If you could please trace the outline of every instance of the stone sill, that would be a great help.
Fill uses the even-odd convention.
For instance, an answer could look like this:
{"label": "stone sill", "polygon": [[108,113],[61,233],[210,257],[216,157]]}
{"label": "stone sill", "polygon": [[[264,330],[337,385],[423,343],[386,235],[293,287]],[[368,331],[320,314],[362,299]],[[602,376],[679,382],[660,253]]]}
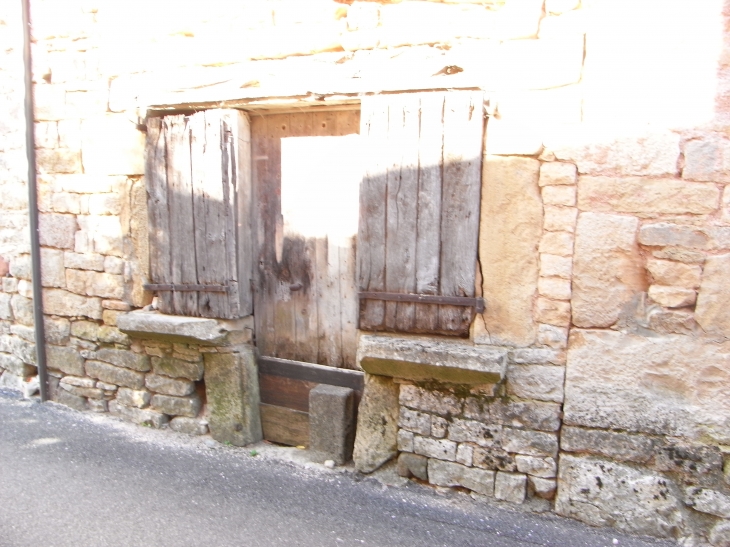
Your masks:
{"label": "stone sill", "polygon": [[157,339],[175,342],[208,345],[227,345],[245,343],[251,343],[253,326],[253,316],[235,320],[227,320],[182,316],[165,315],[158,312],[137,311],[120,314],[117,320],[117,327],[123,332],[133,337]]}
{"label": "stone sill", "polygon": [[494,384],[503,380],[506,374],[508,358],[508,350],[500,348],[476,346],[464,341],[448,341],[414,337],[410,338],[382,335],[364,334],[359,337],[358,348],[358,361],[363,370],[371,374],[420,381],[434,380],[446,383],[463,384]]}

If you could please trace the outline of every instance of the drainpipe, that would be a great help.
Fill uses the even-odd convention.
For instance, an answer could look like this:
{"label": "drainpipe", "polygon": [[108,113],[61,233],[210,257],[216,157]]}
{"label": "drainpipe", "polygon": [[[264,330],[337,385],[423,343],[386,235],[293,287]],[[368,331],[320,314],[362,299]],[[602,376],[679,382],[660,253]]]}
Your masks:
{"label": "drainpipe", "polygon": [[25,96],[26,144],[28,171],[29,215],[32,271],[32,283],[36,352],[36,362],[37,366],[41,399],[44,402],[48,400],[48,378],[46,362],[45,331],[42,295],[38,204],[34,123],[34,109],[32,71],[31,42],[30,0],[21,0],[22,4],[24,47],[23,53],[24,61]]}

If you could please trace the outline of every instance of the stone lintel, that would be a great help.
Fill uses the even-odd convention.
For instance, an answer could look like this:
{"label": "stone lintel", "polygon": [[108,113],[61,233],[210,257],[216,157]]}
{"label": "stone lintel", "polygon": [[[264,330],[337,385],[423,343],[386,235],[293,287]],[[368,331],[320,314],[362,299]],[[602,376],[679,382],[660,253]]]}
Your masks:
{"label": "stone lintel", "polygon": [[156,312],[135,311],[122,314],[118,317],[117,325],[120,330],[131,336],[185,343],[191,343],[209,345],[228,345],[232,343],[246,342],[245,333],[253,328],[253,322],[251,316],[236,320],[225,320],[183,316],[166,315]]}
{"label": "stone lintel", "polygon": [[467,384],[490,384],[498,383],[505,377],[508,353],[505,349],[490,347],[480,347],[461,341],[447,341],[419,338],[405,338],[382,335],[362,335],[359,340],[358,360],[363,370],[371,374],[421,381],[434,380],[446,383]]}

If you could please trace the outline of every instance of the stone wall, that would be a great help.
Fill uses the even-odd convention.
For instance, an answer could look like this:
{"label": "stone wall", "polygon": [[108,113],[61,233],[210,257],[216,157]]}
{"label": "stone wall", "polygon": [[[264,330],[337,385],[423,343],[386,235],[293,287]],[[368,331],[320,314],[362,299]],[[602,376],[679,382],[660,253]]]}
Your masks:
{"label": "stone wall", "polygon": [[[74,408],[112,412],[134,421],[203,434],[207,419],[200,364],[225,358],[231,348],[127,335],[116,326],[120,314],[147,306],[147,225],[142,122],[149,111],[216,105],[258,108],[356,103],[361,93],[458,88],[483,88],[489,117],[485,144],[479,252],[480,288],[488,307],[474,322],[470,342],[507,352],[506,376],[499,384],[476,386],[393,379],[379,406],[392,405],[392,453],[397,453],[400,471],[440,486],[456,486],[535,510],[550,510],[594,524],[718,545],[730,545],[730,406],[725,395],[730,371],[730,168],[727,5],[720,0],[690,6],[678,0],[544,0],[351,2],[283,0],[233,3],[221,0],[170,11],[165,2],[107,2],[38,0],[33,2],[33,44],[43,293],[52,397]],[[4,113],[0,133],[0,385],[20,389],[36,374],[30,275],[19,2],[0,6],[0,100]]]}

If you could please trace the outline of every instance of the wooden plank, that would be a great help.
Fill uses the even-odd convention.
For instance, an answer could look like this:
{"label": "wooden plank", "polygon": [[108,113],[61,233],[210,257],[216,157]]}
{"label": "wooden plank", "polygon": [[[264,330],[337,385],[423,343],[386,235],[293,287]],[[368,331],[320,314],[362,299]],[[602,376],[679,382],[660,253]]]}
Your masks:
{"label": "wooden plank", "polygon": [[336,135],[346,135],[357,134],[360,132],[361,114],[360,110],[346,110],[342,111],[338,111],[336,118]]}
{"label": "wooden plank", "polygon": [[[150,276],[153,283],[171,283],[170,260],[170,244],[169,201],[167,181],[167,165],[165,135],[165,126],[162,118],[148,118],[147,123],[146,164],[145,178],[148,197],[148,205],[150,268]],[[163,293],[158,295],[158,306],[163,313],[173,313],[172,293]]]}
{"label": "wooden plank", "polygon": [[[327,237],[317,238],[316,247],[318,318],[318,357],[316,362],[320,364],[337,367],[341,366],[341,319],[339,281],[339,249],[335,240],[330,241]],[[337,265],[335,269],[335,260]]]}
{"label": "wooden plank", "polygon": [[[440,248],[441,242],[440,229],[443,155],[443,123],[444,93],[424,93],[420,95],[421,110],[419,140],[419,163],[418,212],[416,242],[416,290],[417,294],[435,295],[439,293],[440,267]],[[429,333],[437,330],[439,313],[437,305],[420,304],[416,306],[414,332]]]}
{"label": "wooden plank", "polygon": [[[362,98],[361,123],[360,132],[363,139],[365,166],[361,189],[358,240],[358,286],[361,291],[381,291],[385,289],[385,258],[387,169],[386,158],[389,109],[386,97],[377,96],[367,96]],[[364,301],[360,307],[359,324],[361,329],[377,330],[383,326],[385,309],[383,301]]]}
{"label": "wooden plank", "polygon": [[359,371],[343,369],[270,357],[258,357],[259,374],[265,374],[279,376],[311,382],[346,387],[362,392],[364,388],[364,373]]}
{"label": "wooden plank", "polygon": [[357,349],[357,321],[359,305],[356,283],[356,236],[352,236],[348,245],[341,247],[339,255],[340,265],[340,273],[341,333],[342,341],[341,346],[342,366],[349,369],[355,369],[357,365],[356,353]]}
{"label": "wooden plank", "polygon": [[260,412],[264,439],[282,444],[293,446],[303,446],[307,447],[309,443],[309,417],[308,413],[282,407],[265,404],[260,404]]}
{"label": "wooden plank", "polygon": [[318,385],[317,383],[280,376],[265,374],[259,374],[259,386],[261,402],[267,404],[289,408],[305,412],[309,412],[309,391]]}
{"label": "wooden plank", "polygon": [[[415,259],[416,241],[418,178],[418,150],[420,103],[418,95],[402,95],[389,106],[389,139],[391,152],[387,182],[386,253],[386,270],[385,289],[390,292],[413,293],[416,287],[416,263]],[[415,307],[409,303],[386,302],[385,324],[386,328],[405,332],[412,330],[415,317]]]}
{"label": "wooden plank", "polygon": [[[483,110],[483,94],[479,92],[450,92],[446,97],[444,112],[444,156],[441,223],[440,294],[446,296],[474,296],[481,183],[481,160],[484,125]],[[439,326],[442,331],[460,335],[467,336],[473,313],[471,309],[442,306],[439,311]]]}
{"label": "wooden plank", "polygon": [[[167,177],[169,192],[171,268],[172,283],[190,284],[197,283],[197,277],[194,238],[195,231],[193,206],[192,191],[192,179],[190,153],[190,136],[187,117],[183,115],[166,116]],[[172,294],[173,304],[173,313],[183,315],[198,316],[197,294],[193,292],[176,292]]]}
{"label": "wooden plank", "polygon": [[252,290],[253,272],[255,259],[254,255],[253,210],[251,130],[249,117],[244,111],[228,111],[228,123],[233,133],[232,146],[236,173],[233,179],[236,187],[236,217],[237,235],[236,240],[238,265],[237,272],[239,299],[239,316],[247,316],[253,314],[253,297]]}

